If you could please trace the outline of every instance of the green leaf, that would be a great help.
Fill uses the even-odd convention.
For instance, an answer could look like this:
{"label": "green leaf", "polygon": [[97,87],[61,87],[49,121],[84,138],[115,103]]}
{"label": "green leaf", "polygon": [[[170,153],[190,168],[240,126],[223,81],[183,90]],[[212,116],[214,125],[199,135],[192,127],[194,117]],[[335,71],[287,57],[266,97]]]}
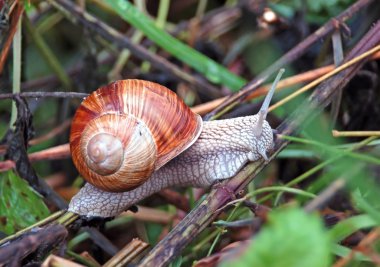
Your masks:
{"label": "green leaf", "polygon": [[350,235],[362,229],[365,229],[376,226],[376,221],[369,216],[370,215],[362,214],[364,215],[359,215],[351,217],[342,221],[341,221],[332,228],[329,232],[331,237],[333,241],[338,242],[339,242]]}
{"label": "green leaf", "polygon": [[354,251],[346,247],[336,244],[334,244],[332,248],[333,253],[338,256],[343,257],[349,257],[353,256],[353,259],[357,261],[371,261],[370,258],[369,258],[365,256],[360,252],[358,251]]}
{"label": "green leaf", "polygon": [[175,259],[170,265],[170,267],[181,267],[183,261],[182,257],[179,257]]}
{"label": "green leaf", "polygon": [[237,259],[231,261],[227,261],[220,265],[223,267],[230,266],[238,267],[245,266],[266,267],[283,266],[302,267],[306,266],[311,267],[322,267],[329,266],[331,260],[331,256],[330,252],[332,244],[320,218],[315,215],[306,213],[299,209],[292,208],[290,209],[277,210],[270,213],[268,218],[268,222],[257,236],[251,243],[243,254]]}
{"label": "green leaf", "polygon": [[244,79],[232,73],[228,69],[214,61],[173,37],[169,34],[156,26],[154,21],[141,12],[131,3],[125,0],[112,1],[108,0],[106,1],[113,10],[122,18],[131,24],[142,32],[152,41],[178,59],[201,73],[210,81],[217,84],[222,84],[230,88],[231,90],[236,91],[240,89],[246,82]]}
{"label": "green leaf", "polygon": [[26,182],[11,171],[0,173],[0,231],[1,231],[7,234],[11,234],[33,224],[49,215],[49,211],[39,194],[36,193]]}

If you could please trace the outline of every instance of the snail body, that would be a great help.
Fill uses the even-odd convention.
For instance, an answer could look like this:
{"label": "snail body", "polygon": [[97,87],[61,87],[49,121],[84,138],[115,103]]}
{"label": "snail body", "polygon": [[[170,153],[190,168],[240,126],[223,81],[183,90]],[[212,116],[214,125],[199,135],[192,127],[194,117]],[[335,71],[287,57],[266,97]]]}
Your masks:
{"label": "snail body", "polygon": [[[84,101],[91,101],[80,108],[74,118],[70,140],[73,160],[79,171],[88,182],[70,202],[69,211],[82,215],[91,216],[109,217],[117,215],[140,200],[164,188],[178,186],[208,187],[217,181],[233,177],[248,161],[255,161],[261,158],[267,159],[266,152],[273,147],[273,133],[271,127],[265,119],[266,114],[265,107],[256,115],[216,121],[202,122],[197,115],[191,112],[179,98],[175,97],[171,98],[173,93],[164,87],[154,83],[136,80],[124,80],[101,88]],[[100,160],[85,159],[80,153],[91,151],[92,143],[83,131],[87,127],[92,127],[90,122],[86,122],[84,114],[90,109],[93,116],[92,120],[103,116],[120,115],[123,120],[131,111],[115,112],[114,108],[120,108],[120,104],[106,104],[107,109],[102,116],[93,115],[95,108],[99,109],[99,104],[93,105],[94,98],[102,97],[112,92],[112,97],[108,99],[122,99],[125,103],[125,96],[116,97],[115,93],[132,92],[125,86],[139,86],[136,95],[145,96],[139,100],[135,99],[131,102],[147,101],[146,96],[152,86],[159,88],[160,94],[169,94],[169,105],[179,105],[171,110],[161,106],[164,111],[158,115],[159,111],[153,112],[155,116],[154,124],[172,128],[169,133],[163,129],[161,134],[167,135],[171,149],[165,150],[166,154],[161,158],[156,155],[163,155],[156,146],[160,144],[152,140],[155,145],[150,146],[150,137],[144,137],[145,143],[133,151],[138,151],[138,156],[132,160],[128,168],[129,173],[122,172],[122,175],[114,175],[116,169],[124,166],[119,159],[115,159],[121,146],[126,144],[122,136],[119,142],[110,140],[109,135],[114,136],[133,128],[127,121],[128,126],[124,126],[125,122],[112,118],[101,122],[115,123],[122,126],[122,130],[110,130],[108,126],[98,126],[102,133],[95,132],[95,128],[90,128],[91,137],[96,144],[99,139],[105,139],[104,144],[95,149],[95,155],[101,154],[102,149],[111,151],[99,156]],[[156,160],[149,168],[149,172],[137,172],[138,176],[143,173],[141,180],[130,186],[127,180],[131,177],[136,179],[130,168],[133,164],[143,165],[135,160],[142,160],[142,155],[146,156],[149,162]],[[89,160],[91,165],[98,162],[106,164],[108,155],[111,159],[111,167],[104,167],[100,174],[91,174],[88,179],[88,172],[96,172],[99,167],[85,165]],[[173,115],[167,122],[173,121],[170,126],[166,126],[166,122],[161,124],[159,121],[164,119],[165,114]],[[119,185],[103,186],[104,183],[118,183],[117,179],[122,179],[123,189]],[[263,105],[268,107],[271,95],[269,96]],[[97,103],[105,104],[104,99],[100,100],[96,99]],[[122,152],[123,158],[127,158],[129,153]],[[75,125],[76,119],[80,121],[81,127]],[[143,121],[138,123],[144,126],[150,124]],[[165,105],[161,98],[158,106]],[[101,181],[96,181],[104,177],[107,182]],[[138,92],[149,88],[145,93]],[[177,143],[176,137],[182,142]],[[112,175],[117,177],[108,179]],[[147,134],[151,131],[148,127]],[[87,148],[82,148],[85,143]],[[187,120],[186,124],[181,120]],[[91,175],[96,177],[95,181]]]}

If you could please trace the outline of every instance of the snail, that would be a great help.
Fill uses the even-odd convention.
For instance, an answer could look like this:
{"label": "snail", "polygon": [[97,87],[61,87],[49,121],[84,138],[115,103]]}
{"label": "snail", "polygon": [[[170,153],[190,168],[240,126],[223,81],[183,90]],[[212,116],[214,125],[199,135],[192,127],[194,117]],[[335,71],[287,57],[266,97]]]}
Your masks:
{"label": "snail", "polygon": [[192,112],[176,94],[167,88],[156,83],[140,80],[121,80],[99,88],[83,101],[73,118],[70,136],[70,147],[74,164],[80,173],[88,183],[74,196],[69,205],[69,211],[86,216],[112,217],[122,212],[140,200],[167,187],[182,186],[208,187],[217,181],[233,177],[247,162],[262,159],[267,160],[266,152],[273,147],[273,131],[266,119],[269,104],[274,92],[275,86],[268,93],[258,114],[250,116],[214,121],[202,121],[199,115]]}

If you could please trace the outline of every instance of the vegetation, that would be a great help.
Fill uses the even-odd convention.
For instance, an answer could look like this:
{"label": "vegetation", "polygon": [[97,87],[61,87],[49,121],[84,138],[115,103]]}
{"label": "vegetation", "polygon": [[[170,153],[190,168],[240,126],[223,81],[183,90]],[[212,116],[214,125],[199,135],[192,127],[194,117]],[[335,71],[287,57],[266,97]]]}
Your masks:
{"label": "vegetation", "polygon": [[[174,266],[380,266],[380,140],[380,66],[380,5],[374,0],[289,0],[265,1],[259,0],[135,1],[0,0],[0,168],[0,264],[18,265],[44,262],[64,266],[76,263],[87,266],[139,264],[143,266],[166,265]],[[188,188],[174,188],[166,189],[138,203],[138,212],[127,211],[115,218],[105,220],[71,217],[62,211],[84,183],[72,163],[68,147],[70,122],[83,97],[103,85],[119,79],[144,79],[162,84],[174,91],[196,112],[206,120],[243,116],[257,113],[264,96],[280,68],[285,68],[285,73],[277,88],[267,120],[277,132],[273,150],[268,154],[269,160],[250,163],[230,180],[220,182],[210,189]]]}

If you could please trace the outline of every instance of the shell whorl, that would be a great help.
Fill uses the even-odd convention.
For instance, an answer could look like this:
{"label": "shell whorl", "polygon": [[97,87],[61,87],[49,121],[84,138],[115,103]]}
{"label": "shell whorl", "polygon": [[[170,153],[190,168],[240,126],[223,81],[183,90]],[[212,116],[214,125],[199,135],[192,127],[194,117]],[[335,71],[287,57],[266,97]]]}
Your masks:
{"label": "shell whorl", "polygon": [[82,146],[87,150],[81,153],[87,154],[88,158],[87,157],[86,162],[89,168],[101,175],[109,175],[114,173],[119,170],[121,166],[124,159],[124,150],[123,145],[118,137],[108,133],[100,133],[95,135]]}
{"label": "shell whorl", "polygon": [[177,95],[165,87],[155,83],[139,80],[121,80],[100,88],[87,97],[77,111],[73,120],[70,137],[70,145],[73,161],[79,172],[88,182],[105,191],[120,192],[134,189],[146,181],[152,173],[193,144],[200,134],[202,127],[201,118],[190,110]]}

